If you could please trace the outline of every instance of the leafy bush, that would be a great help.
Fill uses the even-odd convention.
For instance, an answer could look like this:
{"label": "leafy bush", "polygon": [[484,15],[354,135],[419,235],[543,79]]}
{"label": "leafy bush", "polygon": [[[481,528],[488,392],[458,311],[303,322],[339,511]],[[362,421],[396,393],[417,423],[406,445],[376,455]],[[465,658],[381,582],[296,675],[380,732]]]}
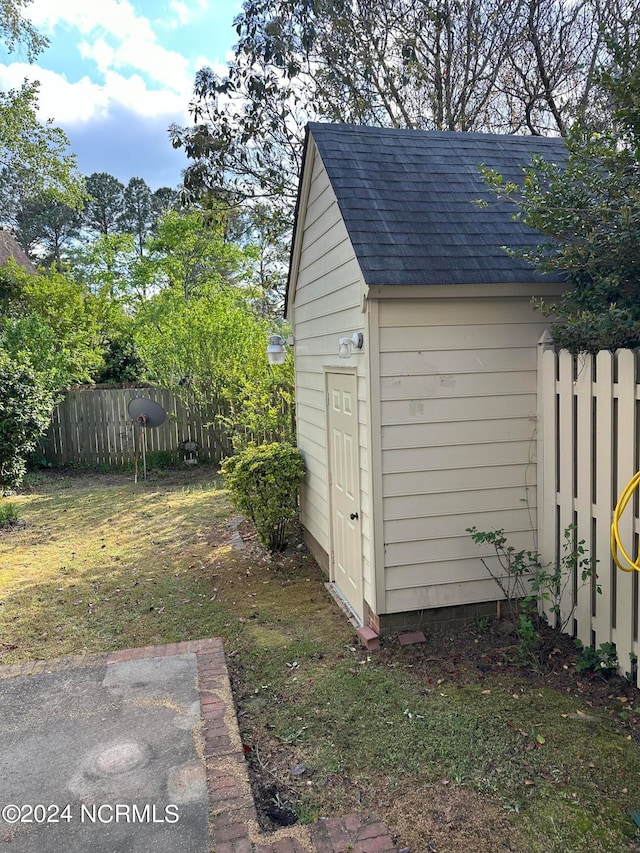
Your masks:
{"label": "leafy bush", "polygon": [[575,667],[577,672],[584,672],[596,674],[600,674],[605,679],[616,673],[619,663],[615,643],[606,642],[601,644],[596,649],[589,646],[584,646],[580,640],[576,638],[575,642],[576,646],[579,650],[579,654]]}
{"label": "leafy bush", "polygon": [[8,501],[0,501],[0,528],[9,528],[17,524],[19,520],[19,513],[17,505]]}
{"label": "leafy bush", "polygon": [[103,364],[102,309],[97,299],[89,293],[88,289],[54,270],[35,275],[14,266],[5,268],[4,275],[12,274],[19,294],[12,302],[3,304],[0,319],[0,333],[3,349],[16,361],[30,364],[42,378],[47,387],[56,393],[74,383],[90,381]]}
{"label": "leafy bush", "polygon": [[156,469],[160,470],[180,467],[182,464],[182,459],[177,451],[165,450],[159,450],[155,451],[148,451],[146,454],[146,463],[148,469]]}
{"label": "leafy bush", "polygon": [[293,402],[293,357],[290,353],[284,365],[269,366],[266,354],[271,324],[256,313],[245,288],[232,287],[216,281],[202,281],[187,300],[179,287],[163,289],[138,309],[135,330],[136,351],[145,364],[147,378],[171,390],[189,406],[194,405],[205,412],[211,407],[221,409],[215,417],[227,430],[236,453],[250,444],[276,440],[293,441],[295,430],[292,422]]}
{"label": "leafy bush", "polygon": [[[276,440],[294,443],[296,431],[294,415],[294,372],[292,355],[288,352],[286,362],[281,365],[262,365],[261,370],[250,376],[241,377],[235,390],[225,398],[228,409],[228,415],[220,414],[218,419],[225,427],[232,441],[234,452],[240,452],[243,448],[260,441]],[[261,359],[265,360],[263,355],[264,345],[260,354]]]}
{"label": "leafy bush", "polygon": [[[535,663],[537,650],[541,640],[537,627],[539,616],[539,605],[546,601],[548,611],[553,614],[558,629],[564,632],[572,618],[575,608],[577,590],[597,579],[595,564],[586,550],[584,540],[577,540],[575,525],[569,524],[563,533],[564,540],[562,554],[557,565],[543,564],[539,552],[524,549],[518,550],[509,544],[503,529],[488,531],[479,531],[474,527],[466,528],[474,542],[479,545],[488,544],[494,549],[498,564],[497,569],[481,557],[482,563],[502,592],[512,611],[519,614],[516,626],[519,659],[524,663]],[[561,609],[568,599],[572,605],[566,610]],[[601,594],[601,587],[596,581],[594,589]],[[574,577],[577,588],[573,590]]]}
{"label": "leafy bush", "polygon": [[95,378],[96,383],[136,382],[141,378],[144,372],[144,366],[138,354],[134,341],[124,332],[117,330],[111,333],[109,338],[105,341],[106,346],[103,358],[105,363],[100,371],[96,373]]}
{"label": "leafy bush", "polygon": [[562,297],[558,303],[550,304],[542,300],[532,300],[534,305],[546,316],[551,318],[551,335],[554,344],[575,354],[586,352],[594,354],[602,350],[614,351],[620,348],[637,348],[640,344],[640,311],[638,306],[620,307],[614,304],[600,304],[575,290]]}
{"label": "leafy bush", "polygon": [[38,439],[48,426],[53,407],[53,398],[34,371],[28,366],[15,362],[0,350],[0,494],[6,494],[20,484],[25,472],[27,455],[35,448]]}
{"label": "leafy bush", "polygon": [[288,523],[298,514],[298,489],[305,476],[304,460],[299,450],[288,442],[251,446],[229,458],[222,464],[222,472],[226,478],[226,483],[238,508],[254,521],[260,541],[272,552],[285,548]]}

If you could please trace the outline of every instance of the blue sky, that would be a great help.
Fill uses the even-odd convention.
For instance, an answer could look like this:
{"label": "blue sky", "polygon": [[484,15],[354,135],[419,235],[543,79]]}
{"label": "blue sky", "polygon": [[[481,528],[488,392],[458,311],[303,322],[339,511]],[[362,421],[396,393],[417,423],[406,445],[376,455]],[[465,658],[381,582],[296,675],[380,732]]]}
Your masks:
{"label": "blue sky", "polygon": [[186,162],[182,152],[172,150],[166,130],[171,123],[189,124],[188,110],[195,72],[207,64],[222,74],[237,37],[232,20],[241,9],[241,0],[88,0],[34,0],[27,13],[40,31],[50,39],[50,47],[30,66],[19,53],[0,56],[0,89],[17,88],[25,77],[40,81],[40,119],[50,119],[65,130],[82,174],[104,171],[116,175],[124,184],[132,177],[143,177],[152,188],[177,185]]}

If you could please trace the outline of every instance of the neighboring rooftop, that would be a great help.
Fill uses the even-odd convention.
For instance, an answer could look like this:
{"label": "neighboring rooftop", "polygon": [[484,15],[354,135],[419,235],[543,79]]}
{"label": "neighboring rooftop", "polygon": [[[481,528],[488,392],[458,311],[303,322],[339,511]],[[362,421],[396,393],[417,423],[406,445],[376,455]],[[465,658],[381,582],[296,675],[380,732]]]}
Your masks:
{"label": "neighboring rooftop", "polygon": [[0,228],[0,266],[6,264],[9,259],[13,259],[18,265],[31,272],[35,272],[36,268],[20,246],[11,232],[4,229]]}
{"label": "neighboring rooftop", "polygon": [[[534,154],[556,162],[564,160],[565,146],[562,139],[439,131],[426,131],[334,124],[310,123],[309,128],[330,179],[367,285],[512,283],[560,280],[537,272],[530,265],[507,254],[504,247],[521,248],[536,244],[541,237],[514,219],[514,203],[499,201],[486,185],[478,167],[483,166],[499,171],[506,180],[522,181],[522,167],[529,165]],[[486,207],[477,204],[478,199],[489,202]]]}

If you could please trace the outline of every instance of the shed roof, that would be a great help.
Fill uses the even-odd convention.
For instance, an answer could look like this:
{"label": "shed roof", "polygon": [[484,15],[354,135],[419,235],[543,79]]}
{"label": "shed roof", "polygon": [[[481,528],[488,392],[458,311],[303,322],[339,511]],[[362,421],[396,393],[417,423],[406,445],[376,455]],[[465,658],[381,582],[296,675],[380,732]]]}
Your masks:
{"label": "shed roof", "polygon": [[[539,235],[513,219],[514,208],[511,202],[498,200],[482,179],[480,165],[500,171],[505,180],[522,181],[522,167],[530,164],[532,155],[540,155],[549,160],[565,160],[565,145],[562,139],[443,131],[426,131],[337,124],[310,123],[308,129],[325,166],[367,285],[480,284],[548,282],[555,279],[533,269],[530,265],[507,254],[504,247],[525,248],[540,241]],[[490,202],[487,206],[478,205],[478,199]]]}

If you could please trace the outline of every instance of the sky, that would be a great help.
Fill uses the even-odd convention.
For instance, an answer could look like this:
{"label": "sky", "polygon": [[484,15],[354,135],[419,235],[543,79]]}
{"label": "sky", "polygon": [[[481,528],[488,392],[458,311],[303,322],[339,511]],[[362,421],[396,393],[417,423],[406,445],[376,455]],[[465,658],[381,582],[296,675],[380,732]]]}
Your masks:
{"label": "sky", "polygon": [[0,90],[19,87],[25,78],[40,81],[39,118],[43,121],[50,119],[65,131],[82,175],[107,171],[125,184],[133,177],[142,177],[151,188],[180,185],[181,170],[188,164],[183,152],[172,149],[166,129],[172,124],[191,124],[188,112],[196,70],[206,65],[223,74],[237,38],[233,22],[242,5],[234,0],[33,0],[26,13],[50,44],[32,65],[27,63],[24,49],[0,56]]}

